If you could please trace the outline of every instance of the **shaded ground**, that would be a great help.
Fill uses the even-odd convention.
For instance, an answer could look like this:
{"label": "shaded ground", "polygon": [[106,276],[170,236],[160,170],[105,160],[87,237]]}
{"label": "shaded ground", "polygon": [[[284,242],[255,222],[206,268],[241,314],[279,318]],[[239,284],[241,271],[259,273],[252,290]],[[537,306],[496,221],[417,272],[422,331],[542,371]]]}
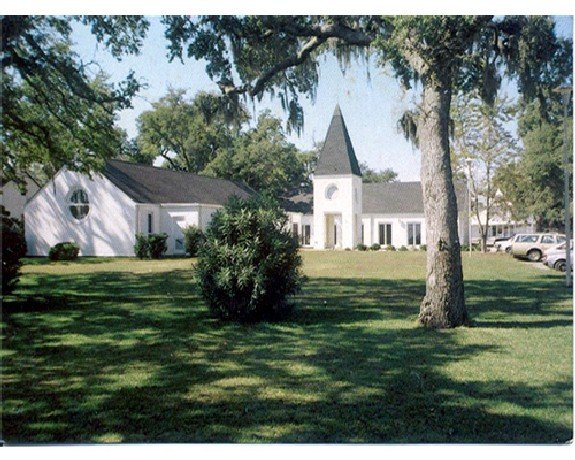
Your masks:
{"label": "shaded ground", "polygon": [[[572,311],[570,293],[561,286],[560,275],[540,272],[509,258],[478,257],[466,265],[466,296],[475,327],[444,331],[427,331],[416,326],[417,308],[425,290],[421,275],[424,254],[405,254],[413,264],[410,270],[397,268],[401,254],[303,254],[309,280],[298,300],[295,317],[281,323],[244,326],[212,320],[193,286],[187,261],[168,261],[147,266],[145,261],[124,260],[61,266],[36,261],[28,266],[17,295],[6,299],[3,308],[2,388],[3,392],[2,438],[9,443],[100,442],[429,442],[549,443],[566,442],[572,438]],[[506,275],[497,279],[490,278],[504,267]],[[340,264],[335,271],[330,263]]]}

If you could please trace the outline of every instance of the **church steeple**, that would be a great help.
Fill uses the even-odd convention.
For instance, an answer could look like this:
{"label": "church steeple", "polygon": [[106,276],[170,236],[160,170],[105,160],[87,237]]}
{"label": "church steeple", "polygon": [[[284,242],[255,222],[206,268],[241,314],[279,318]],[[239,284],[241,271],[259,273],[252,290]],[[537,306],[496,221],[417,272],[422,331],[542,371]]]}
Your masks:
{"label": "church steeple", "polygon": [[341,111],[339,104],[337,104],[334,111],[330,125],[327,132],[324,144],[319,156],[314,175],[343,175],[352,174],[361,176],[358,162]]}

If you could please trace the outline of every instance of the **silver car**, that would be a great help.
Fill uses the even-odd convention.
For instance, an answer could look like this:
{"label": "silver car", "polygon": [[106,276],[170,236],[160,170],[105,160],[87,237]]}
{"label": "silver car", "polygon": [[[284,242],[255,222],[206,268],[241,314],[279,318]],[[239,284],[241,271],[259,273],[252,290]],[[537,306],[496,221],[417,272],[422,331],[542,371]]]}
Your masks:
{"label": "silver car", "polygon": [[[542,261],[544,264],[559,271],[564,272],[566,267],[566,259],[565,242],[546,251],[543,256]],[[572,261],[573,243],[571,240],[570,253],[570,261]]]}

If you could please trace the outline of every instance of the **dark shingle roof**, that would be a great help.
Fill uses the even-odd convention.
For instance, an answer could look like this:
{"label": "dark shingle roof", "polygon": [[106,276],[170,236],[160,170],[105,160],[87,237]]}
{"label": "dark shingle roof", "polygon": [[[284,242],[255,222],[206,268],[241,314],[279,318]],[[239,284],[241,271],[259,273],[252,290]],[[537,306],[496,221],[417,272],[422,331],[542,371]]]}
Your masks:
{"label": "dark shingle roof", "polygon": [[389,183],[363,183],[363,213],[424,213],[422,191],[420,182],[393,182]]}
{"label": "dark shingle roof", "polygon": [[317,162],[314,174],[318,175],[347,174],[353,174],[361,176],[358,162],[338,103],[335,109],[330,125],[327,132],[325,141]]}
{"label": "dark shingle roof", "polygon": [[232,194],[241,198],[246,198],[255,192],[248,187],[232,181],[207,177],[190,173],[143,165],[135,164],[118,160],[108,160],[104,170],[104,176],[137,203],[193,203],[225,205]]}
{"label": "dark shingle roof", "polygon": [[291,197],[285,198],[281,201],[281,206],[285,211],[290,212],[294,212],[306,214],[313,214],[313,194],[309,193],[303,193]]}
{"label": "dark shingle roof", "polygon": [[[423,194],[420,182],[392,182],[390,183],[363,183],[363,213],[369,214],[370,213],[424,213],[423,198]],[[459,212],[465,210],[465,194],[466,192],[465,183],[455,181],[455,188]]]}

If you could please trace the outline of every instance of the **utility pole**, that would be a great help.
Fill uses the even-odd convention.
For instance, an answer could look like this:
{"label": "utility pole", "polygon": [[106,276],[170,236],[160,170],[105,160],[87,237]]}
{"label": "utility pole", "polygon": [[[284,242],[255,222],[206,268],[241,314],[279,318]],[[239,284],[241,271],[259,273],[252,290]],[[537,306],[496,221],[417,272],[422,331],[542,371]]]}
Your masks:
{"label": "utility pole", "polygon": [[565,225],[565,234],[566,238],[565,249],[566,250],[565,283],[566,287],[571,287],[572,283],[571,242],[571,223],[570,200],[570,182],[569,165],[568,161],[569,151],[567,129],[567,123],[568,105],[570,101],[572,91],[572,87],[564,86],[554,89],[555,92],[561,93],[564,111],[563,122],[563,158],[564,180],[564,203]]}
{"label": "utility pole", "polygon": [[472,251],[472,234],[471,211],[471,172],[472,158],[466,158],[465,160],[467,167],[467,190],[468,212],[468,232],[469,254],[471,257]]}

